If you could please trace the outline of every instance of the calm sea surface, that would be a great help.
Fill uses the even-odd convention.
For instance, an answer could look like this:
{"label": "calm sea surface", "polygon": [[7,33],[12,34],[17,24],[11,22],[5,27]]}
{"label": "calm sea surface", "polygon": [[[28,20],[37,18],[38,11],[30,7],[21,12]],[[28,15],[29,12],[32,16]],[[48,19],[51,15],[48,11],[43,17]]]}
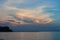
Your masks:
{"label": "calm sea surface", "polygon": [[7,40],[60,40],[60,32],[0,32],[0,39]]}

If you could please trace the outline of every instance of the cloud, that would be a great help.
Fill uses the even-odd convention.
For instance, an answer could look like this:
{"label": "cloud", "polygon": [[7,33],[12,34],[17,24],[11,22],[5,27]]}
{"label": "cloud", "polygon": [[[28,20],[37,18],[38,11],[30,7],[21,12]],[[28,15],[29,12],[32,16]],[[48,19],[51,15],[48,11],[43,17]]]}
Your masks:
{"label": "cloud", "polygon": [[[46,23],[49,23],[53,21],[53,19],[49,17],[51,16],[51,14],[47,13],[44,12],[44,8],[48,6],[41,6],[34,9],[32,10],[32,9],[22,9],[20,8],[20,9],[15,7],[9,7],[7,6],[6,8],[7,8],[8,11],[11,11],[12,10],[13,12],[11,13],[10,12],[7,12],[9,16],[13,17],[13,18],[16,18],[14,19],[15,20],[21,23],[20,24],[25,24],[26,23],[26,24],[30,24],[33,23],[34,24],[36,23],[37,24],[38,23],[38,24],[46,24]],[[16,22],[11,23],[14,25],[14,24],[16,24]],[[13,12],[15,12],[14,14]],[[6,19],[7,21],[8,19]],[[13,14],[12,13],[13,13]],[[5,20],[5,19],[4,20]]]}
{"label": "cloud", "polygon": [[15,5],[16,4],[24,3],[24,0],[6,0],[6,3],[5,1],[4,5],[11,6]]}
{"label": "cloud", "polygon": [[53,21],[53,19],[49,17],[53,15],[52,14],[46,13],[44,12],[44,8],[48,6],[41,6],[37,8],[36,8],[32,10],[33,9],[23,9],[19,8],[21,9],[14,7],[7,7],[8,10],[12,10],[17,12],[14,14],[9,15],[11,14],[8,15],[11,16],[16,19],[20,22],[20,20],[22,24],[26,24],[24,23],[30,24],[28,23],[32,24],[31,23],[35,24],[33,23],[44,24],[49,23]]}
{"label": "cloud", "polygon": [[[6,22],[4,21],[8,22],[6,21],[11,20],[16,21],[14,22],[10,21],[9,24],[9,25],[13,25],[24,24],[46,24],[52,22],[53,22],[53,18],[49,17],[53,15],[52,14],[44,12],[44,8],[50,7],[47,5],[42,5],[33,9],[27,9],[29,8],[22,9],[24,8],[18,8],[15,6],[12,5],[15,4],[19,4],[24,2],[24,0],[7,0],[4,5],[3,7],[0,7],[0,11],[1,17],[0,15],[1,19],[0,17],[1,20],[0,21]],[[3,14],[4,14],[4,15],[3,16]],[[3,18],[3,19],[2,20],[2,18]]]}
{"label": "cloud", "polygon": [[37,24],[45,23],[43,24],[48,23],[49,23],[53,21],[53,19],[49,17],[52,15],[48,13],[44,13],[44,8],[47,6],[40,6],[40,7],[33,10],[29,9],[25,9],[18,12],[16,14],[17,17],[23,20],[26,19],[27,20],[31,19],[29,20],[34,22],[32,23],[39,23]]}

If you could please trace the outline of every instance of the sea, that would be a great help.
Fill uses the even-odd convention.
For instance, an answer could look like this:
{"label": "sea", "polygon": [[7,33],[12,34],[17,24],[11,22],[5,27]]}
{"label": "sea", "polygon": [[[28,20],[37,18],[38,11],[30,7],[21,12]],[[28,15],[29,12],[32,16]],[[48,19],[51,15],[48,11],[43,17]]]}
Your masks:
{"label": "sea", "polygon": [[0,40],[60,40],[60,32],[0,32]]}

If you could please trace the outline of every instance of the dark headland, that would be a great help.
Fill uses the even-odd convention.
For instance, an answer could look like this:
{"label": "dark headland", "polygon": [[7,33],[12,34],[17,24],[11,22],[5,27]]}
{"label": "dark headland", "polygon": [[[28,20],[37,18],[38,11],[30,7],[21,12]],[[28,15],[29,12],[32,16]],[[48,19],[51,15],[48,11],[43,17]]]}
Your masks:
{"label": "dark headland", "polygon": [[0,32],[14,32],[7,26],[0,26]]}

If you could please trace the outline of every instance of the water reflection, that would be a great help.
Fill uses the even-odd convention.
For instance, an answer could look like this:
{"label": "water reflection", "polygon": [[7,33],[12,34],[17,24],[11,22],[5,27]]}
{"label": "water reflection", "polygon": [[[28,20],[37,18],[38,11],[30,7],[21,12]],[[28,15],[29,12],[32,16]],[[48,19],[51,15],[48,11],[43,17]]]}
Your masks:
{"label": "water reflection", "polygon": [[53,40],[52,33],[50,32],[11,32],[13,33],[9,32],[11,33],[7,32],[9,33],[0,33],[0,38],[1,38],[5,40]]}
{"label": "water reflection", "polygon": [[60,40],[60,32],[53,32],[53,40]]}

